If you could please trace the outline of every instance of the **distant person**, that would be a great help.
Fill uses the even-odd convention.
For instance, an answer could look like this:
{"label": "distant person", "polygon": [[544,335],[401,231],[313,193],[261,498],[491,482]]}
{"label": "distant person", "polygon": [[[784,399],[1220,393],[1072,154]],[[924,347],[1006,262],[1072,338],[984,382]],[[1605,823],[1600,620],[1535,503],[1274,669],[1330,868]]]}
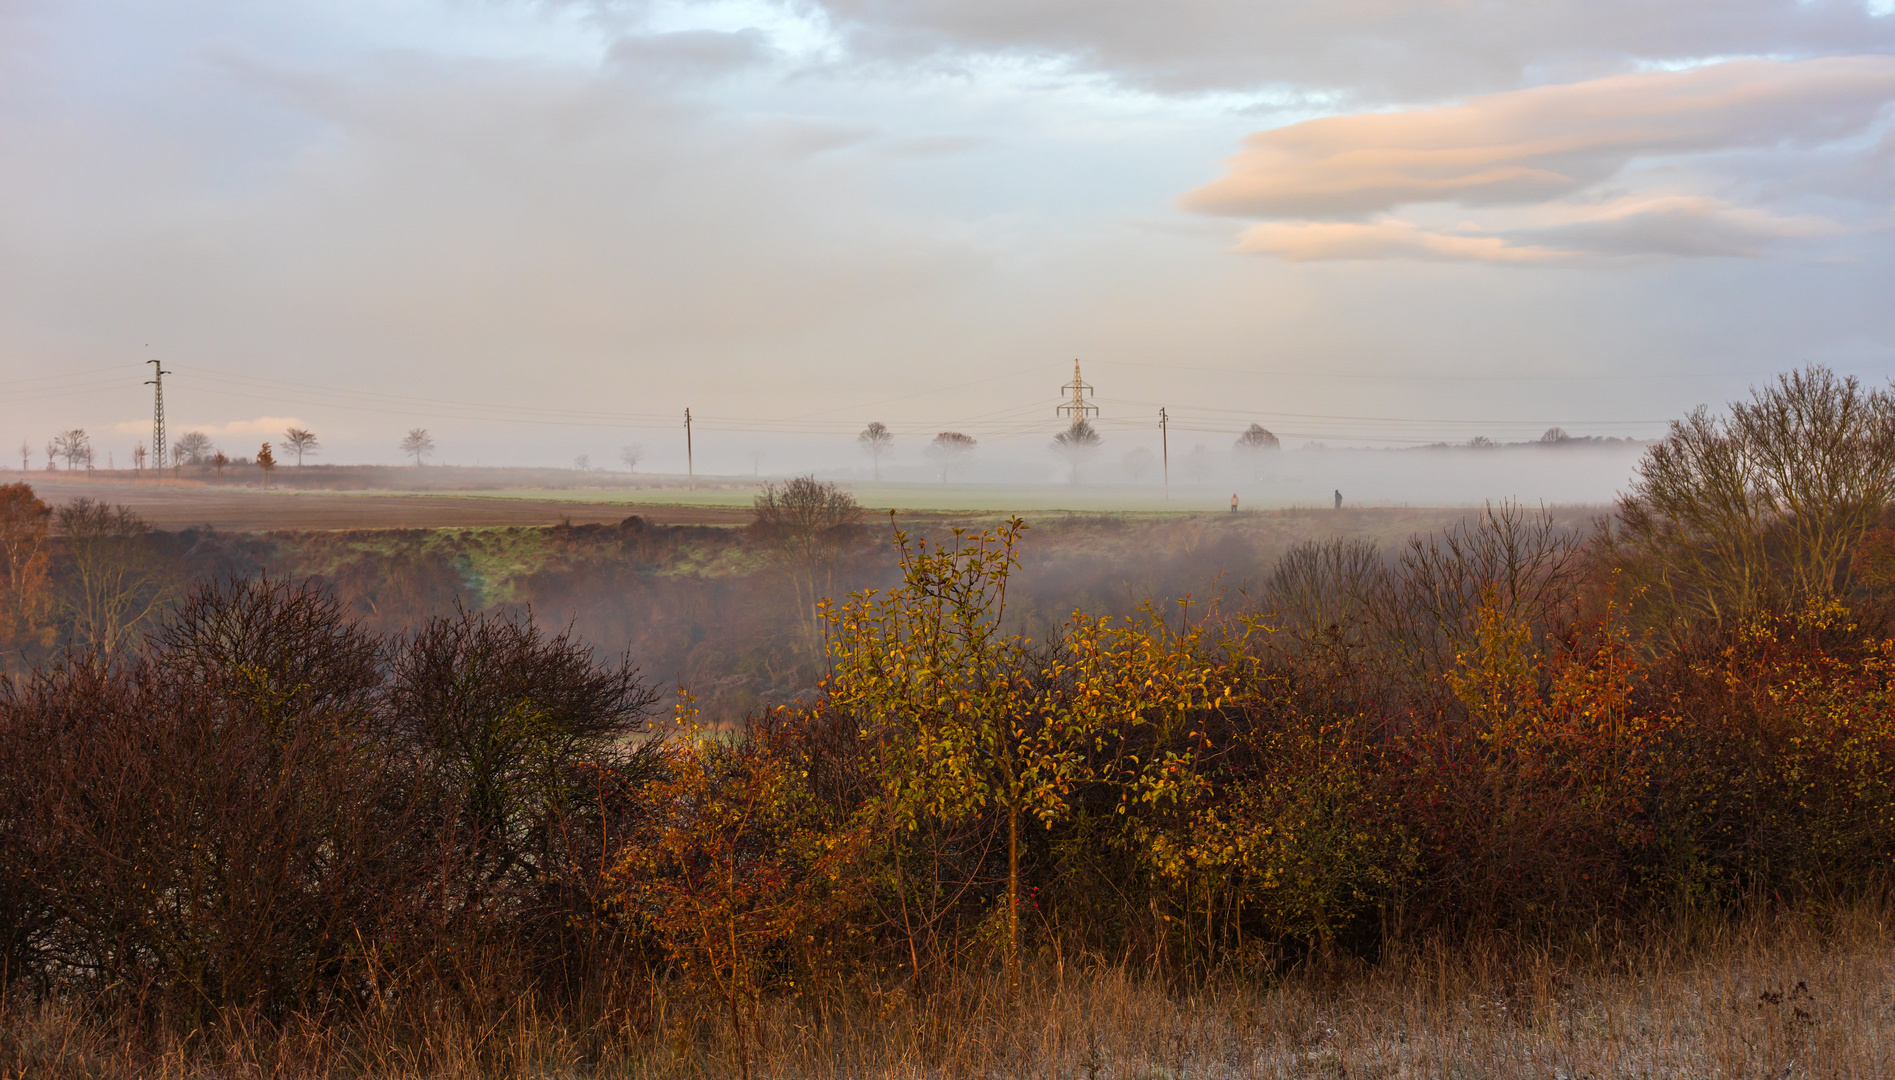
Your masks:
{"label": "distant person", "polygon": [[1237,494],[1233,493],[1230,500],[1230,510],[1233,514],[1238,512],[1239,508],[1239,499]]}
{"label": "distant person", "polygon": [[1341,510],[1343,503],[1343,496],[1338,488],[1334,493],[1334,509]]}

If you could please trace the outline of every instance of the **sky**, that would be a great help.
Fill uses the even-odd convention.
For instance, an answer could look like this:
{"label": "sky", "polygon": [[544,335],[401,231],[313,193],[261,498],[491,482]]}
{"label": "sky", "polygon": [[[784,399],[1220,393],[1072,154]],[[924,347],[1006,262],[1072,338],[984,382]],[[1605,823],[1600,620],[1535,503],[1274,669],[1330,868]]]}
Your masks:
{"label": "sky", "polygon": [[870,420],[896,431],[896,462],[923,469],[922,445],[941,429],[974,434],[990,459],[1057,480],[1055,406],[1079,359],[1111,455],[1157,444],[1161,406],[1176,440],[1222,450],[1252,422],[1296,448],[1532,439],[1555,424],[1576,435],[1650,438],[1695,404],[1721,405],[1776,372],[1816,362],[1882,385],[1895,359],[1895,0],[648,0],[0,0],[0,447],[41,447],[57,431],[80,426],[117,461],[150,432],[149,359],[164,363],[170,431],[201,430],[240,455],[294,423],[318,431],[324,462],[397,462],[406,429],[429,428],[441,463],[621,466],[620,447],[640,445],[640,470],[682,471],[687,407],[702,471],[866,470],[853,435]]}

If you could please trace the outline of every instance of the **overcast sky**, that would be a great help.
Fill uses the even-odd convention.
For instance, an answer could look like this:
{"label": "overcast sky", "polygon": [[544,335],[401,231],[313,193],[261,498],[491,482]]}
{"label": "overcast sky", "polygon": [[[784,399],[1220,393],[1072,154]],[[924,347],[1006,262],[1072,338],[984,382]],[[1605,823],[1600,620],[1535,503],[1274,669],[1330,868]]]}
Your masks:
{"label": "overcast sky", "polygon": [[862,423],[885,420],[910,448],[944,427],[1037,451],[1055,429],[1058,388],[1082,359],[1109,440],[1149,441],[1162,404],[1188,436],[1219,445],[1256,420],[1297,446],[1529,438],[1555,423],[1576,434],[1649,436],[1691,405],[1723,402],[1774,371],[1816,361],[1879,383],[1895,372],[1895,22],[1889,0],[833,0],[577,3],[488,0],[0,0],[0,447],[82,426],[121,458],[150,426],[143,359],[166,363],[172,432],[197,426],[241,454],[294,420],[319,430],[334,461],[396,461],[402,431],[427,426],[449,462],[614,462],[621,443],[644,443],[648,468],[682,468],[681,412],[691,407],[708,464],[735,470],[766,448],[769,469],[848,459]]}

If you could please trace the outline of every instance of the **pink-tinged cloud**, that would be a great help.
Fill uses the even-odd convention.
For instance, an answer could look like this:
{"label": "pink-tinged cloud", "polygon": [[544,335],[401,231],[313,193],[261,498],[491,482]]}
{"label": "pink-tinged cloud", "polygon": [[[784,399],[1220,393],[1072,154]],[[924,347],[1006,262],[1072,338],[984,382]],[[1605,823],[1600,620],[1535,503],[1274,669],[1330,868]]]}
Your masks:
{"label": "pink-tinged cloud", "polygon": [[1713,257],[1762,257],[1772,243],[1838,235],[1846,231],[1839,223],[1814,215],[1781,215],[1759,208],[1733,205],[1712,197],[1687,195],[1620,198],[1601,205],[1576,208],[1551,208],[1552,225],[1515,230],[1508,235],[1518,241],[1552,244],[1600,255],[1659,255]]}
{"label": "pink-tinged cloud", "polygon": [[[198,432],[214,437],[280,437],[287,428],[307,426],[306,422],[296,417],[261,416],[253,419],[228,421],[220,424],[187,424],[171,423],[170,430],[175,433]],[[113,427],[115,433],[126,435],[149,435],[152,422],[148,419],[117,422]]]}
{"label": "pink-tinged cloud", "polygon": [[1736,61],[1679,71],[1643,73],[1481,96],[1458,105],[1412,111],[1329,117],[1253,134],[1222,178],[1184,196],[1185,208],[1206,213],[1262,218],[1353,219],[1421,202],[1481,205],[1534,203],[1570,195],[1612,176],[1635,158],[1674,156],[1748,147],[1820,145],[1860,133],[1874,123],[1895,94],[1895,57],[1875,55],[1792,61]]}
{"label": "pink-tinged cloud", "polygon": [[1383,220],[1371,223],[1339,222],[1268,222],[1252,226],[1242,234],[1236,248],[1238,252],[1272,254],[1291,261],[1372,260],[1401,259],[1458,262],[1537,263],[1570,258],[1576,253],[1537,246],[1512,244],[1498,236],[1453,234],[1427,230],[1398,220]]}

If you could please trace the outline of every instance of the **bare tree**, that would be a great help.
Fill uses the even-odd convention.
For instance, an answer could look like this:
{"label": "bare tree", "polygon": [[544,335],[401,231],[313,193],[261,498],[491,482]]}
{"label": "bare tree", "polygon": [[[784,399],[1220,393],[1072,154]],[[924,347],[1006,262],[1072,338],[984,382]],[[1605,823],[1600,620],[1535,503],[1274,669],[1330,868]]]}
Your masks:
{"label": "bare tree", "polygon": [[1202,444],[1195,444],[1183,461],[1185,474],[1195,483],[1206,483],[1214,473],[1215,465],[1211,452]]}
{"label": "bare tree", "polygon": [[1159,464],[1157,456],[1147,447],[1137,447],[1126,454],[1122,460],[1121,466],[1128,477],[1135,483],[1141,483],[1157,472]]}
{"label": "bare tree", "polygon": [[1051,447],[1068,460],[1071,471],[1071,482],[1078,485],[1080,465],[1097,451],[1103,439],[1087,419],[1082,417],[1074,419],[1068,429],[1056,435]]}
{"label": "bare tree", "polygon": [[435,445],[431,436],[425,428],[416,428],[410,430],[402,441],[401,448],[404,453],[414,457],[417,467],[423,465],[425,456],[433,452]]}
{"label": "bare tree", "polygon": [[187,464],[196,466],[208,464],[216,449],[209,436],[201,431],[191,431],[185,433],[178,439],[173,448],[173,460],[180,465]]}
{"label": "bare tree", "polygon": [[754,498],[752,530],[781,555],[795,587],[799,616],[812,640],[819,626],[818,591],[833,590],[834,560],[848,538],[848,527],[859,521],[861,510],[855,499],[832,483],[818,481],[811,475],[771,484]]}
{"label": "bare tree", "polygon": [[1542,444],[1555,445],[1570,441],[1570,436],[1563,428],[1556,426],[1546,430],[1539,439]]}
{"label": "bare tree", "polygon": [[62,563],[62,606],[70,618],[74,643],[112,653],[125,646],[144,621],[159,611],[165,600],[164,575],[148,546],[149,524],[129,509],[82,498],[56,510],[55,521],[65,557]]}
{"label": "bare tree", "polygon": [[881,459],[890,449],[894,440],[893,434],[883,422],[876,421],[868,424],[858,436],[858,442],[871,457],[875,480],[879,481],[879,467]]}
{"label": "bare tree", "polygon": [[284,434],[284,445],[295,455],[297,467],[302,467],[304,455],[315,453],[321,449],[321,445],[316,435],[307,429],[293,427],[286,430]]}
{"label": "bare tree", "polygon": [[1239,451],[1255,452],[1280,449],[1280,440],[1273,433],[1256,423],[1252,423],[1236,440],[1234,446]]}
{"label": "bare tree", "polygon": [[82,429],[72,429],[59,433],[54,440],[54,449],[58,456],[64,460],[68,471],[74,470],[88,463],[91,458],[91,448],[88,434]]}
{"label": "bare tree", "polygon": [[20,449],[22,466],[20,472],[25,473],[29,471],[30,462],[30,458],[32,451],[30,440],[23,439]]}
{"label": "bare tree", "polygon": [[575,457],[573,465],[574,470],[582,473],[590,470],[590,458],[588,454],[580,454]]}
{"label": "bare tree", "polygon": [[957,464],[971,454],[977,446],[977,440],[965,434],[951,431],[938,433],[929,445],[929,452],[941,465],[943,484],[947,483],[950,466]]}
{"label": "bare tree", "polygon": [[1339,538],[1325,541],[1306,541],[1289,548],[1276,562],[1263,593],[1273,626],[1284,633],[1286,639],[1297,651],[1328,649],[1343,654],[1367,644],[1373,624],[1374,605],[1384,590],[1385,561],[1372,541]]}
{"label": "bare tree", "polygon": [[620,461],[627,466],[628,472],[635,472],[637,466],[642,458],[642,444],[628,444],[620,449]]}
{"label": "bare tree", "polygon": [[52,632],[45,617],[49,606],[48,574],[51,561],[46,542],[52,512],[25,482],[0,486],[0,646],[18,650],[30,645],[50,645]]}
{"label": "bare tree", "polygon": [[232,460],[223,451],[219,450],[212,454],[209,462],[220,482],[226,469]]}
{"label": "bare tree", "polygon": [[140,442],[134,445],[132,454],[135,470],[142,471],[148,459],[149,453],[145,445]]}
{"label": "bare tree", "polygon": [[1753,391],[1750,400],[1732,403],[1729,418],[1712,416],[1703,406],[1671,426],[1668,436],[1641,459],[1631,492],[1620,500],[1617,527],[1607,540],[1637,581],[1660,594],[1677,614],[1722,619],[1770,603],[1822,600],[1847,589],[1848,554],[1865,531],[1879,521],[1895,499],[1895,395],[1886,390],[1865,391],[1854,377],[1840,378],[1824,367],[1811,366]]}

